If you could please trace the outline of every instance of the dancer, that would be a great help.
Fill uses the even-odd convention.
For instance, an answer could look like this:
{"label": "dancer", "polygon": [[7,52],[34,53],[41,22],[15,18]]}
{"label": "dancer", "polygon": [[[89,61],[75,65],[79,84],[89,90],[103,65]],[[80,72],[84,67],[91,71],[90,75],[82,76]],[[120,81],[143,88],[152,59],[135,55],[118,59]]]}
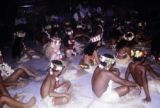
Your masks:
{"label": "dancer", "polygon": [[50,66],[50,70],[47,76],[46,77],[46,78],[42,84],[40,92],[41,96],[43,99],[44,103],[49,107],[46,108],[48,108],[55,105],[60,105],[68,103],[71,97],[71,96],[68,92],[69,89],[71,84],[69,81],[65,81],[61,82],[59,79],[59,75],[60,76],[63,69],[63,67],[62,62],[57,60],[52,60]]}
{"label": "dancer", "polygon": [[[100,100],[100,101],[109,102],[116,102],[120,101],[120,97],[126,95],[129,91],[129,87],[138,87],[138,85],[137,84],[127,80],[125,80],[119,77],[119,74],[118,69],[116,69],[112,67],[115,61],[114,62],[113,56],[108,54],[104,54],[104,55],[100,57],[100,62],[99,66],[95,69],[92,79],[92,89],[94,93]],[[113,82],[120,84],[121,86],[114,88],[113,86]]]}

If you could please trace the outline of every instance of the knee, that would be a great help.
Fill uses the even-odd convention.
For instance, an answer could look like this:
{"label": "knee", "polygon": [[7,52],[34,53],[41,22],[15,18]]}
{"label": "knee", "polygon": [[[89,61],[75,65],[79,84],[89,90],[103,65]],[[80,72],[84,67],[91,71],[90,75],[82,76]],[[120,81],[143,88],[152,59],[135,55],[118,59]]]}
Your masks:
{"label": "knee", "polygon": [[21,68],[19,68],[15,70],[15,72],[20,73],[22,73],[24,70]]}
{"label": "knee", "polygon": [[129,87],[128,86],[124,86],[124,90],[125,92],[129,92]]}
{"label": "knee", "polygon": [[113,73],[117,76],[120,76],[120,72],[118,71],[117,71]]}
{"label": "knee", "polygon": [[64,105],[65,104],[68,103],[70,99],[71,98],[63,97],[62,101]]}
{"label": "knee", "polygon": [[7,97],[5,96],[1,96],[0,99],[0,103],[5,103]]}

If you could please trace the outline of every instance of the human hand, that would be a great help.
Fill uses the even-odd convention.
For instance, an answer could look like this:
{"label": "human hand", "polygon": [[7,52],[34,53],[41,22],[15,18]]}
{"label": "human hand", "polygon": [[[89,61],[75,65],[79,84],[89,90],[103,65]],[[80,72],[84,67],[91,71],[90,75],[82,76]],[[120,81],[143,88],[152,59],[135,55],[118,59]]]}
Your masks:
{"label": "human hand", "polygon": [[140,90],[141,88],[137,83],[135,87],[137,90]]}

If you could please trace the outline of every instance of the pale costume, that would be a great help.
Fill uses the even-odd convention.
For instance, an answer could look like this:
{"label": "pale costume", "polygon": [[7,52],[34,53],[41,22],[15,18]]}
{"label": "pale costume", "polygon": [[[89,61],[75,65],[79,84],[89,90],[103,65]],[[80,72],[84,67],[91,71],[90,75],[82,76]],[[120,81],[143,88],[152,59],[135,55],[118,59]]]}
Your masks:
{"label": "pale costume", "polygon": [[154,79],[150,80],[148,80],[148,85],[149,91],[158,93],[159,95],[160,93],[160,80]]}
{"label": "pale costume", "polygon": [[100,101],[105,102],[112,103],[116,103],[121,100],[120,99],[120,98],[117,92],[114,90],[113,85],[113,81],[111,80],[110,79],[107,90],[105,91],[99,99]]}
{"label": "pale costume", "polygon": [[54,108],[54,100],[53,102],[54,97],[46,96],[47,97],[43,98],[43,102],[46,108]]}
{"label": "pale costume", "polygon": [[116,62],[116,64],[129,64],[131,61],[131,59],[129,55],[127,55],[126,58],[122,59],[117,58],[116,56],[114,57]]}
{"label": "pale costume", "polygon": [[61,45],[61,41],[60,43],[61,39],[57,37],[54,37],[52,40],[52,42],[48,43],[43,46],[43,50],[45,54],[45,56],[50,60],[48,61],[55,60],[61,60],[63,56],[63,55],[60,50]]}
{"label": "pale costume", "polygon": [[10,75],[14,73],[14,71],[7,63],[4,63],[0,64],[0,66],[1,76],[5,79],[10,76]]}

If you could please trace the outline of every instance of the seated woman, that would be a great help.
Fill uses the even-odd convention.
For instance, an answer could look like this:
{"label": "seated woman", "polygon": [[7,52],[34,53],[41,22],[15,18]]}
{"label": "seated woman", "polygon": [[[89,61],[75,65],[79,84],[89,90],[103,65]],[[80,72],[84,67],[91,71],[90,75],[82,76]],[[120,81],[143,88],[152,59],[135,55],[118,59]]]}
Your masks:
{"label": "seated woman", "polygon": [[48,43],[43,46],[43,48],[45,55],[48,59],[49,61],[56,60],[61,60],[63,57],[63,55],[61,51],[60,52],[61,43],[61,39],[58,37],[53,37],[52,39],[51,37],[51,42]]}
{"label": "seated woman", "polygon": [[121,40],[121,41],[117,43],[116,50],[115,58],[116,62],[116,63],[121,64],[128,64],[130,61],[131,60],[130,55],[130,50],[131,48],[128,42],[124,40]]}
{"label": "seated woman", "polygon": [[43,78],[44,77],[38,76],[37,77],[36,73],[33,73],[33,69],[30,68],[25,65],[21,65],[16,69],[15,70],[11,68],[8,64],[3,61],[3,58],[1,52],[0,53],[0,73],[4,82],[8,82],[17,83],[20,78],[26,78],[31,77],[35,79],[35,80],[39,80]]}
{"label": "seated woman", "polygon": [[69,93],[68,94],[69,87],[70,89],[71,83],[68,81],[60,81],[59,77],[61,74],[63,70],[63,66],[62,62],[57,60],[52,60],[54,61],[51,61],[50,65],[50,69],[48,74],[42,84],[40,91],[41,96],[43,99],[43,101],[47,108],[48,108],[52,107],[51,108],[55,105],[60,105],[68,103],[71,97]]}
{"label": "seated woman", "polygon": [[92,43],[89,43],[85,49],[84,50],[84,55],[81,61],[80,66],[85,69],[91,68],[89,67],[91,66],[98,65],[99,64],[99,60],[98,53],[96,48],[96,44]]}

